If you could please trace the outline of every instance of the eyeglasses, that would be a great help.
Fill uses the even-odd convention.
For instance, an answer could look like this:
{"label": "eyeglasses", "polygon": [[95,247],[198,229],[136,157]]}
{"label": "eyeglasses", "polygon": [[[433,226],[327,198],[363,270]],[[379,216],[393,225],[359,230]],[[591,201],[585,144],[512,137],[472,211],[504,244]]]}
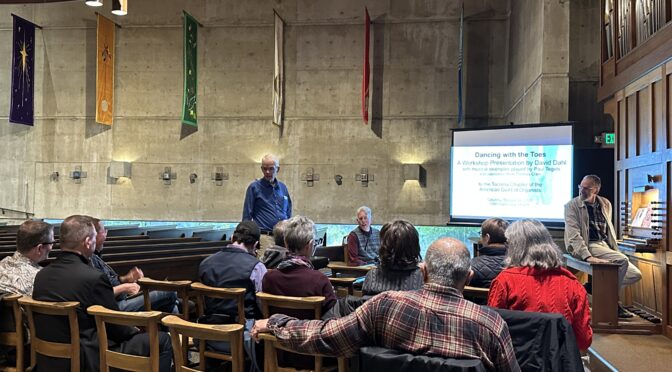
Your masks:
{"label": "eyeglasses", "polygon": [[581,190],[585,189],[587,190],[591,190],[595,188],[596,187],[584,187],[581,185],[577,185],[578,189]]}
{"label": "eyeglasses", "polygon": [[270,172],[271,172],[277,169],[275,168],[277,167],[272,166],[274,167],[261,167],[262,171],[267,172],[265,171]]}

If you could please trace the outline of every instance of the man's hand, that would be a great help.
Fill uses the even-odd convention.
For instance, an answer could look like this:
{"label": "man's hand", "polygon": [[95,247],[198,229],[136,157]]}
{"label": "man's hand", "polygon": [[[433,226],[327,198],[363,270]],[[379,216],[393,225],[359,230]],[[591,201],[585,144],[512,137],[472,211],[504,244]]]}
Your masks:
{"label": "man's hand", "polygon": [[122,284],[125,286],[124,291],[128,296],[132,296],[136,294],[140,291],[140,286],[136,283],[124,283],[126,284]]}
{"label": "man's hand", "polygon": [[256,320],[252,329],[250,333],[250,335],[258,344],[259,340],[259,333],[266,333],[270,332],[267,326],[268,319],[262,319],[260,320]]}
{"label": "man's hand", "polygon": [[144,277],[142,270],[137,267],[133,267],[127,274],[121,277],[120,278],[121,281],[127,283],[134,283],[138,281],[139,279]]}
{"label": "man's hand", "polygon": [[591,263],[610,263],[610,261],[606,260],[591,256],[586,259],[586,262]]}

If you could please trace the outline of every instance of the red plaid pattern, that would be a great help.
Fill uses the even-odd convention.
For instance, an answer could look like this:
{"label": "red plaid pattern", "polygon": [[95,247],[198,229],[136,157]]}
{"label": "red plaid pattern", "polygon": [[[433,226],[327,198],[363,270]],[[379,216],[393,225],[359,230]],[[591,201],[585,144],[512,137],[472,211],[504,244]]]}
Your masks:
{"label": "red plaid pattern", "polygon": [[401,292],[391,291],[375,296],[347,317],[322,321],[299,320],[281,314],[273,315],[268,322],[268,327],[284,346],[303,352],[334,356],[348,356],[354,354],[361,346],[374,345],[418,355],[438,356],[447,358],[480,359],[487,368],[499,371],[519,371],[508,328],[503,319],[491,309],[477,305],[464,299],[461,293],[454,288],[428,283],[422,290]]}

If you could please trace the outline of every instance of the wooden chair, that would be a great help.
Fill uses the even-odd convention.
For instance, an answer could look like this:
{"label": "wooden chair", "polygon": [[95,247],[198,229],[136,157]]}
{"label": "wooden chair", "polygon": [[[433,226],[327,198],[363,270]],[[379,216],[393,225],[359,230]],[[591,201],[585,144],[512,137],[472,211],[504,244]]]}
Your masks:
{"label": "wooden chair", "polygon": [[[192,294],[196,297],[197,301],[198,317],[205,315],[205,297],[236,301],[237,305],[238,323],[244,327],[246,322],[244,306],[244,302],[245,288],[221,288],[208,286],[199,282],[191,283]],[[231,356],[221,352],[206,350],[206,339],[199,339],[199,368],[205,371],[205,358],[212,358],[232,362],[236,356],[232,345],[232,351]],[[243,338],[242,332],[239,340],[242,346]]]}
{"label": "wooden chair", "polygon": [[[326,298],[322,296],[300,297],[281,296],[260,292],[255,295],[261,304],[263,317],[268,318],[272,314],[271,309],[300,310],[313,311],[313,319],[320,319],[322,315],[322,304]],[[285,368],[278,366],[277,359],[277,350],[281,350],[306,355],[314,356],[314,372],[321,372],[323,369],[323,356],[303,353],[282,346],[272,334],[261,334],[260,339],[264,341],[264,372],[289,372],[298,370],[291,368]],[[338,358],[338,371],[346,371],[346,365],[345,358]]]}
{"label": "wooden chair", "polygon": [[[124,312],[111,310],[99,305],[93,305],[88,308],[87,312],[95,317],[99,343],[100,355],[100,371],[109,372],[110,367],[131,371],[146,371],[159,372],[159,345],[158,322],[165,315],[159,311],[131,312]],[[109,350],[106,326],[107,323],[121,325],[142,327],[146,329],[149,337],[149,343],[150,355],[147,357],[120,353],[120,352]]]}
{"label": "wooden chair", "polygon": [[[36,361],[36,355],[40,354],[51,357],[58,358],[70,359],[70,371],[77,372],[80,370],[80,347],[79,326],[77,318],[77,309],[79,306],[79,302],[47,302],[35,300],[30,297],[25,296],[18,299],[19,304],[25,309],[28,318],[31,344],[31,368],[35,369]],[[58,316],[68,317],[70,336],[70,343],[53,342],[44,340],[37,335],[34,316],[35,313],[43,315]]]}
{"label": "wooden chair", "polygon": [[470,286],[465,286],[463,292],[464,298],[473,301],[475,300],[488,303],[487,302],[489,294],[489,289],[487,288],[474,287]]}
{"label": "wooden chair", "polygon": [[177,297],[181,300],[182,308],[180,309],[182,318],[188,321],[189,317],[189,294],[190,286],[192,282],[187,280],[179,281],[164,281],[156,280],[145,277],[138,280],[137,282],[140,286],[143,293],[145,309],[147,311],[151,311],[150,291],[172,291],[177,293]]}
{"label": "wooden chair", "polygon": [[329,280],[336,292],[337,297],[341,298],[350,295],[354,295],[354,283],[358,278],[349,278],[333,277],[329,277]]}
{"label": "wooden chair", "polygon": [[3,324],[7,319],[7,326],[14,328],[5,332],[0,332],[0,345],[10,346],[16,348],[16,363],[14,367],[0,367],[0,371],[12,371],[23,372],[25,368],[24,363],[24,344],[23,315],[18,300],[23,296],[18,294],[8,294],[2,298],[1,308],[0,311],[5,319],[3,319]]}
{"label": "wooden chair", "polygon": [[[174,355],[176,372],[187,371],[198,371],[197,369],[193,369],[186,366],[184,357],[181,352],[183,349],[182,340],[186,340],[190,338],[197,338],[205,344],[205,340],[218,341],[226,341],[230,343],[231,347],[231,354],[230,358],[233,372],[242,372],[244,368],[244,364],[243,343],[242,345],[244,325],[238,324],[214,325],[193,323],[182,319],[173,315],[163,317],[162,323],[169,328]],[[204,371],[204,363],[203,356],[201,353],[201,363],[198,370]]]}

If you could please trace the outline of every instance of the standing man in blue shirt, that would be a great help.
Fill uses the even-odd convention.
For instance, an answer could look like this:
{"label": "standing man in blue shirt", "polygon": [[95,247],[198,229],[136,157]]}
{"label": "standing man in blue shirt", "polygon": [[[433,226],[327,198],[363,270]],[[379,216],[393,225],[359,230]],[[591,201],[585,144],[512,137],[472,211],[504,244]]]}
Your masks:
{"label": "standing man in blue shirt", "polygon": [[252,182],[247,189],[244,203],[242,221],[251,220],[257,223],[261,232],[261,236],[259,244],[260,247],[257,253],[257,257],[262,257],[266,248],[274,244],[272,232],[276,223],[290,218],[292,214],[292,203],[286,185],[278,180],[276,176],[279,170],[279,161],[273,154],[267,154],[262,157],[261,166],[263,177]]}

